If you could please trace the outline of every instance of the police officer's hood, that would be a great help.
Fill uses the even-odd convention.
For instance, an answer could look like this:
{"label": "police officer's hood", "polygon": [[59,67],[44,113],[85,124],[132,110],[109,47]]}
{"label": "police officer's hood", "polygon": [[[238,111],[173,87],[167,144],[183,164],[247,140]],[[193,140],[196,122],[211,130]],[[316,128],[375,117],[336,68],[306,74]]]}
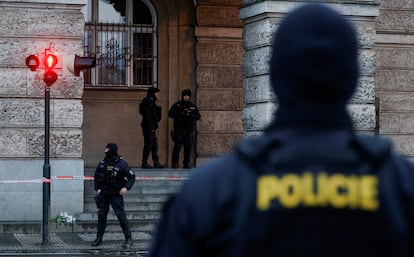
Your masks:
{"label": "police officer's hood", "polygon": [[191,99],[191,93],[192,93],[190,89],[186,89],[182,91],[181,94],[181,99],[180,103],[181,105],[186,107],[191,105],[191,104],[190,100],[186,101],[184,100],[184,96],[189,96]]}
{"label": "police officer's hood", "polygon": [[105,155],[105,159],[108,160],[113,160],[117,159],[119,155],[118,154],[118,146],[114,143],[108,143],[106,146]]}
{"label": "police officer's hood", "polygon": [[183,101],[184,97],[185,96],[189,96],[191,99],[191,90],[190,89],[186,89],[182,91],[181,94],[181,98]]}
{"label": "police officer's hood", "polygon": [[150,100],[154,101],[158,98],[156,98],[155,93],[159,92],[160,91],[159,88],[149,87],[151,88],[148,88],[147,94],[147,98]]}
{"label": "police officer's hood", "polygon": [[275,123],[279,125],[317,126],[352,127],[346,108],[346,104],[354,92],[359,74],[358,59],[357,55],[358,49],[356,34],[351,24],[339,13],[325,6],[318,4],[307,4],[291,12],[281,23],[275,35],[270,62],[271,82],[279,102]]}

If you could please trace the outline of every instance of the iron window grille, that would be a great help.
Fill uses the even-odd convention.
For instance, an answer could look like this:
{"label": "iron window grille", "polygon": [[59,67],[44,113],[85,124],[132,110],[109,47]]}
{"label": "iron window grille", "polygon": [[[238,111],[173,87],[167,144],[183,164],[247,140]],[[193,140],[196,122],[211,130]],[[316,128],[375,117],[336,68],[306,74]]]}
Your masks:
{"label": "iron window grille", "polygon": [[[154,24],[153,19],[155,12],[147,0],[139,1],[134,1],[124,1],[123,5],[118,7],[111,1],[113,7],[120,15],[124,20],[120,22],[113,22],[103,21],[98,18],[92,18],[90,22],[86,21],[83,42],[84,52],[85,56],[95,56],[97,62],[96,67],[84,73],[85,88],[106,89],[132,89],[147,88],[152,86],[157,87],[156,71],[157,55],[156,42],[157,38],[156,23]],[[105,0],[88,0],[91,5],[92,17],[99,16],[99,4],[108,5]]]}

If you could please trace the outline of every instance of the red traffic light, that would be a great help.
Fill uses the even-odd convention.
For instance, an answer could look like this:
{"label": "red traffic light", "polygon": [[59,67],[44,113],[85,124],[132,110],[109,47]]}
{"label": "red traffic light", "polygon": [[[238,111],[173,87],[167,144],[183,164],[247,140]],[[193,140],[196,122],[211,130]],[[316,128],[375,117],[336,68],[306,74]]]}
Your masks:
{"label": "red traffic light", "polygon": [[58,59],[55,55],[51,54],[48,54],[45,58],[44,64],[47,70],[48,69],[53,69],[56,65],[58,63]]}
{"label": "red traffic light", "polygon": [[39,63],[39,58],[35,55],[29,55],[26,59],[26,64],[30,69],[32,71],[36,71],[37,67],[38,68],[40,61]]}
{"label": "red traffic light", "polygon": [[44,73],[43,81],[47,84],[46,85],[50,87],[53,83],[55,83],[57,79],[57,75],[54,71],[50,70],[49,70]]}

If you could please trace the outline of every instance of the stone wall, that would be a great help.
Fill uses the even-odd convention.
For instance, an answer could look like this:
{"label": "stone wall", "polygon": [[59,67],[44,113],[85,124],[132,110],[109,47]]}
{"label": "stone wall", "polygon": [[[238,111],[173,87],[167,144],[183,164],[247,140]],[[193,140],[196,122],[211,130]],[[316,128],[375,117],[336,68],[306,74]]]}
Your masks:
{"label": "stone wall", "polygon": [[[0,180],[42,179],[43,175],[44,142],[45,134],[45,85],[42,80],[44,70],[42,66],[34,73],[26,67],[25,60],[32,53],[42,58],[47,48],[58,57],[60,61],[57,66],[58,80],[51,88],[50,115],[50,159],[52,176],[65,175],[83,175],[82,146],[82,131],[83,109],[81,100],[83,93],[83,79],[75,76],[62,76],[61,67],[61,57],[66,54],[82,54],[81,39],[83,32],[84,20],[80,10],[85,1],[55,1],[33,0],[29,1],[0,1],[0,166]],[[42,220],[42,183],[13,183],[11,184],[0,184],[0,221],[21,220]],[[51,209],[52,216],[62,212],[75,213],[83,210],[83,181],[52,182]]]}
{"label": "stone wall", "polygon": [[[258,1],[246,0],[239,14],[245,23],[243,37],[243,43],[245,50],[243,64],[245,108],[243,114],[243,124],[246,135],[257,135],[266,127],[273,117],[273,113],[277,105],[277,100],[270,87],[268,62],[270,57],[273,34],[278,24],[285,14],[307,1]],[[378,5],[371,1],[347,1],[343,3],[336,1],[332,6],[349,18],[354,24],[358,32],[360,48],[360,54],[361,76],[359,81],[358,88],[349,105],[349,110],[354,121],[356,129],[361,133],[374,133],[376,124],[375,115],[375,87],[374,83],[375,65],[375,26],[374,19],[378,14]]]}
{"label": "stone wall", "polygon": [[243,101],[242,79],[241,66],[243,49],[241,40],[243,24],[239,17],[240,0],[205,0],[197,2],[197,24],[195,33],[197,40],[196,55],[197,67],[196,71],[197,95],[197,103],[202,117],[197,126],[198,133],[196,150],[199,163],[204,160],[230,151],[235,143],[243,134],[241,118],[242,117]]}
{"label": "stone wall", "polygon": [[396,150],[411,157],[414,156],[414,104],[412,100],[414,97],[414,89],[413,85],[414,75],[414,3],[410,1],[397,0],[393,1],[382,0],[380,7],[380,14],[376,20],[376,28],[377,32],[376,45],[377,64],[376,81],[376,89],[379,99],[380,121],[380,134],[388,137],[394,142]]}

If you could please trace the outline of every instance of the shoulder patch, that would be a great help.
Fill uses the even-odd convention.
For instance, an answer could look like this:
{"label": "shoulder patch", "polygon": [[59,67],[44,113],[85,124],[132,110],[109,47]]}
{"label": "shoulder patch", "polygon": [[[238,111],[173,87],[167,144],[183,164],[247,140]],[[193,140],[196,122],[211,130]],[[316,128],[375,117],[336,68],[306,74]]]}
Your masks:
{"label": "shoulder patch", "polygon": [[134,175],[134,173],[131,169],[129,172],[130,175]]}

